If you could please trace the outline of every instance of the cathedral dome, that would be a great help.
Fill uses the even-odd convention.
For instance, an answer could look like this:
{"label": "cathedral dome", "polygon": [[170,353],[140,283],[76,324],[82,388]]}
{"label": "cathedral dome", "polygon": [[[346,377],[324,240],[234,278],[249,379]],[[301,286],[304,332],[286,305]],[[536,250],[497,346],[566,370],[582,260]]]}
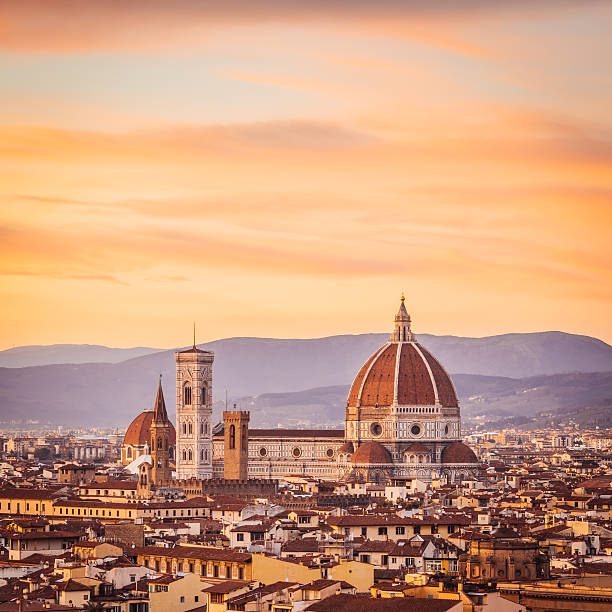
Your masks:
{"label": "cathedral dome", "polygon": [[381,444],[375,441],[370,441],[362,444],[355,452],[352,456],[351,462],[355,464],[389,464],[393,462],[390,454],[386,448]]}
{"label": "cathedral dome", "polygon": [[474,452],[465,444],[463,442],[455,441],[446,447],[443,451],[441,457],[442,463],[449,463],[474,464],[479,462]]}
{"label": "cathedral dome", "polygon": [[410,329],[410,317],[405,309],[403,295],[401,305],[395,320],[395,329],[388,342],[375,352],[362,367],[356,376],[349,392],[347,403],[348,407],[368,406],[372,407],[397,405],[458,407],[458,399],[450,377],[437,360],[422,346],[416,341]]}
{"label": "cathedral dome", "polygon": [[[151,438],[151,426],[155,411],[147,410],[138,415],[129,426],[124,436],[123,445],[144,446],[145,443],[150,444]],[[176,435],[174,427],[171,423],[170,437],[169,442],[174,447]]]}

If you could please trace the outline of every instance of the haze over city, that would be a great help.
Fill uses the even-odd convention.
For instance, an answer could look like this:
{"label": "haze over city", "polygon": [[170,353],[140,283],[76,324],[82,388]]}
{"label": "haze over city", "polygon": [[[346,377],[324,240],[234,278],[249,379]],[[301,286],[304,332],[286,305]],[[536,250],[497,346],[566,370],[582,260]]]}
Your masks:
{"label": "haze over city", "polygon": [[605,2],[276,2],[179,2],[3,2],[0,32],[0,201],[1,304],[0,348],[31,344],[73,343],[165,347],[188,344],[195,319],[200,342],[231,336],[316,337],[345,333],[379,332],[403,289],[418,332],[472,336],[556,329],[610,340],[611,92],[610,74],[612,5]]}

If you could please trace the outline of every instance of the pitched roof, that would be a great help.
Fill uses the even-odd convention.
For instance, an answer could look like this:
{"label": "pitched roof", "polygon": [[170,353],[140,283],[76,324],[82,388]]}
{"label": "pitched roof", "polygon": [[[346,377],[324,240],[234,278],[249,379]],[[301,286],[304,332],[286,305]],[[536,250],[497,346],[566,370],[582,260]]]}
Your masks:
{"label": "pitched roof", "polygon": [[365,612],[445,612],[458,604],[458,600],[451,600],[395,597],[391,598],[373,598],[361,595],[338,594],[317,602],[306,608],[306,612],[353,612],[357,610]]}

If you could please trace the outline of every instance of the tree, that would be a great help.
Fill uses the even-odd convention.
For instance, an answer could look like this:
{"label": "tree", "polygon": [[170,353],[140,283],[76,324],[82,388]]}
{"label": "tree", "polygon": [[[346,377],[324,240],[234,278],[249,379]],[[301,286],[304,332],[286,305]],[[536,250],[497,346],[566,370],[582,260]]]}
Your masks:
{"label": "tree", "polygon": [[102,612],[107,608],[105,608],[103,603],[101,602],[88,601],[83,607],[83,610],[87,612]]}

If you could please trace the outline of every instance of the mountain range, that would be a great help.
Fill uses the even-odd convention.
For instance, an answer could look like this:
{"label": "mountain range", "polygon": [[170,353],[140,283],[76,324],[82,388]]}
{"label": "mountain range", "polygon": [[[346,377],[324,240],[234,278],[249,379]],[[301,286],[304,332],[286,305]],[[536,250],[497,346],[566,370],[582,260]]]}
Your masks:
{"label": "mountain range", "polygon": [[[158,375],[162,375],[169,413],[174,413],[174,350],[158,350],[144,347],[122,349],[85,345],[56,345],[48,347],[21,347],[0,353],[0,419],[3,423],[29,420],[64,425],[126,426],[140,411],[152,407]],[[500,417],[542,409],[571,409],[585,402],[606,401],[612,367],[612,347],[594,338],[558,332],[542,332],[474,338],[420,334],[417,339],[433,353],[453,376],[465,417],[478,416],[478,411]],[[261,426],[302,424],[332,426],[342,421],[347,388],[360,367],[370,354],[387,340],[387,334],[362,334],[310,339],[228,338],[198,346],[215,352],[213,392],[217,414],[224,407],[227,393],[228,401],[252,410],[252,423]],[[599,372],[595,378],[580,375]]]}

